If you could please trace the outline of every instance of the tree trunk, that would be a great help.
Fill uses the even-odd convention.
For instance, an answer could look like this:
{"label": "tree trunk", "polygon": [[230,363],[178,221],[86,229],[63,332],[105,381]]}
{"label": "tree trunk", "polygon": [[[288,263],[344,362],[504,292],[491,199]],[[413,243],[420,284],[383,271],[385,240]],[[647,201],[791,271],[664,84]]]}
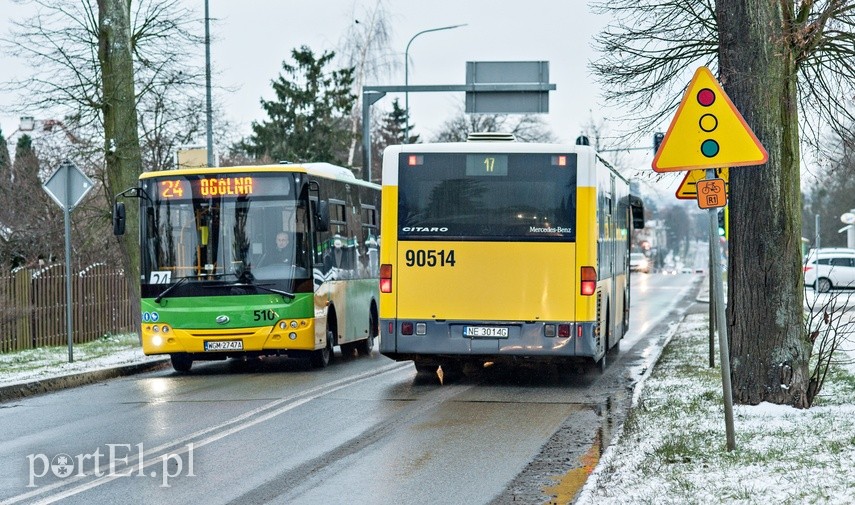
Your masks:
{"label": "tree trunk", "polygon": [[[105,138],[106,181],[105,186],[108,201],[113,202],[116,194],[129,188],[138,186],[138,177],[141,172],[141,152],[139,143],[134,84],[133,51],[131,39],[132,28],[130,14],[131,0],[98,0],[99,14],[99,60],[101,67],[103,96],[102,104]],[[127,205],[127,233],[119,238],[124,266],[133,304],[139,305],[139,202],[133,201]],[[135,311],[135,318],[139,320],[139,311]]]}
{"label": "tree trunk", "polygon": [[803,281],[801,265],[801,221],[797,99],[797,72],[792,52],[787,49],[784,15],[780,2],[769,0],[715,0],[719,35],[719,78],[725,90],[770,155],[764,166],[731,168],[729,185],[730,227],[727,323],[731,344],[731,367],[734,402],[741,404],[757,404],[764,401],[804,408],[810,405],[807,398],[810,348],[803,326]]}

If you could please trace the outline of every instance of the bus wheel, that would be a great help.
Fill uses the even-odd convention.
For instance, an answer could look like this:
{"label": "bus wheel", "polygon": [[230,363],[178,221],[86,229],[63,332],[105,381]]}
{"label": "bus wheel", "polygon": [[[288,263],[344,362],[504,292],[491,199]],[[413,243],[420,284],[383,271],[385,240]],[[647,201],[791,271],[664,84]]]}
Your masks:
{"label": "bus wheel", "polygon": [[171,364],[174,370],[181,373],[185,373],[190,371],[193,361],[189,354],[185,353],[174,353],[170,355]]}
{"label": "bus wheel", "polygon": [[433,375],[437,373],[438,365],[434,362],[430,361],[414,360],[414,364],[417,372],[417,374],[426,374]]}
{"label": "bus wheel", "polygon": [[597,364],[600,372],[604,373],[607,366],[607,355],[609,354],[612,337],[610,322],[610,306],[607,305],[605,326],[603,334],[604,344],[603,355]]}
{"label": "bus wheel", "polygon": [[372,350],[374,346],[374,336],[372,335],[364,340],[360,341],[356,343],[357,347],[357,351],[359,355],[364,356],[370,356]]}
{"label": "bus wheel", "polygon": [[370,356],[373,348],[374,347],[375,337],[378,333],[379,327],[376,311],[372,308],[369,320],[369,335],[365,340],[357,342],[356,347],[358,354],[364,356]]}
{"label": "bus wheel", "polygon": [[311,363],[314,368],[324,368],[329,365],[333,352],[333,332],[328,331],[327,334],[326,344],[324,348],[318,350],[312,351],[311,358]]}
{"label": "bus wheel", "polygon": [[459,362],[455,360],[442,360],[440,364],[437,374],[441,384],[457,381],[463,377],[463,365]]}

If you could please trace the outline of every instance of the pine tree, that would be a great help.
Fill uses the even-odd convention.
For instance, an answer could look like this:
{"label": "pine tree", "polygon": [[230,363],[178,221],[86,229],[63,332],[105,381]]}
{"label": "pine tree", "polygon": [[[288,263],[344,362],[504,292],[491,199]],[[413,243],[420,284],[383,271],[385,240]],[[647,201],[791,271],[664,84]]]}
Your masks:
{"label": "pine tree", "polygon": [[420,135],[412,135],[414,125],[410,124],[410,134],[408,142],[404,142],[407,119],[407,111],[401,107],[397,98],[392,102],[393,110],[387,114],[383,118],[380,125],[376,127],[374,134],[372,136],[372,166],[373,182],[379,182],[382,169],[382,155],[384,150],[387,146],[408,143],[412,144],[420,142]]}
{"label": "pine tree", "polygon": [[306,46],[292,50],[293,65],[284,61],[282,65],[284,72],[272,85],[276,96],[274,100],[261,100],[261,104],[270,119],[262,122],[253,122],[251,136],[240,143],[240,147],[249,154],[258,158],[268,157],[276,161],[324,161],[334,163],[344,163],[350,145],[349,114],[356,97],[351,91],[353,76],[353,68],[328,71],[326,67],[334,57],[335,52],[325,52],[318,57]]}
{"label": "pine tree", "polygon": [[405,143],[410,144],[418,143],[420,140],[420,135],[412,135],[415,125],[409,124],[410,136],[405,142],[405,132],[408,114],[406,110],[400,107],[399,101],[397,98],[392,102],[393,110],[385,116],[378,135],[382,142],[384,142],[384,147],[387,145],[401,144]]}

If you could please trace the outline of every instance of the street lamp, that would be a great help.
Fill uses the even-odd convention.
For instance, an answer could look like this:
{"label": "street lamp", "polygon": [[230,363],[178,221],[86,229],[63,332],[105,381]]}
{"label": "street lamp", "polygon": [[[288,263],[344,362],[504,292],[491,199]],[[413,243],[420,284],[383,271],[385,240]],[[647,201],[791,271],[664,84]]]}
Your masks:
{"label": "street lamp", "polygon": [[206,135],[207,167],[214,167],[215,163],[214,160],[212,122],[212,102],[211,79],[210,33],[209,28],[209,9],[208,0],[205,0],[204,4],[205,12],[205,59],[206,63],[205,67],[206,71]]}
{"label": "street lamp", "polygon": [[455,25],[428,29],[416,33],[409,41],[405,50],[405,110],[406,114],[405,129],[404,143],[408,143],[409,137],[409,116],[408,93],[408,54],[410,46],[414,39],[425,33],[453,29],[459,27],[466,26],[466,24]]}

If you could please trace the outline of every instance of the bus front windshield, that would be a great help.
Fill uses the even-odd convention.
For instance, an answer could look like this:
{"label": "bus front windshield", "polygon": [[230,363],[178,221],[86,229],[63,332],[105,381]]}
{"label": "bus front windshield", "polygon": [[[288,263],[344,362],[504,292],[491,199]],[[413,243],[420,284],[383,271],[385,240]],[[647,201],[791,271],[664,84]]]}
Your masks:
{"label": "bus front windshield", "polygon": [[267,281],[289,290],[297,279],[307,279],[311,270],[308,242],[309,231],[305,200],[299,196],[303,174],[283,173],[260,174],[167,175],[144,180],[143,185],[148,197],[143,199],[142,234],[142,285],[172,284],[181,279],[251,284],[257,281]]}

